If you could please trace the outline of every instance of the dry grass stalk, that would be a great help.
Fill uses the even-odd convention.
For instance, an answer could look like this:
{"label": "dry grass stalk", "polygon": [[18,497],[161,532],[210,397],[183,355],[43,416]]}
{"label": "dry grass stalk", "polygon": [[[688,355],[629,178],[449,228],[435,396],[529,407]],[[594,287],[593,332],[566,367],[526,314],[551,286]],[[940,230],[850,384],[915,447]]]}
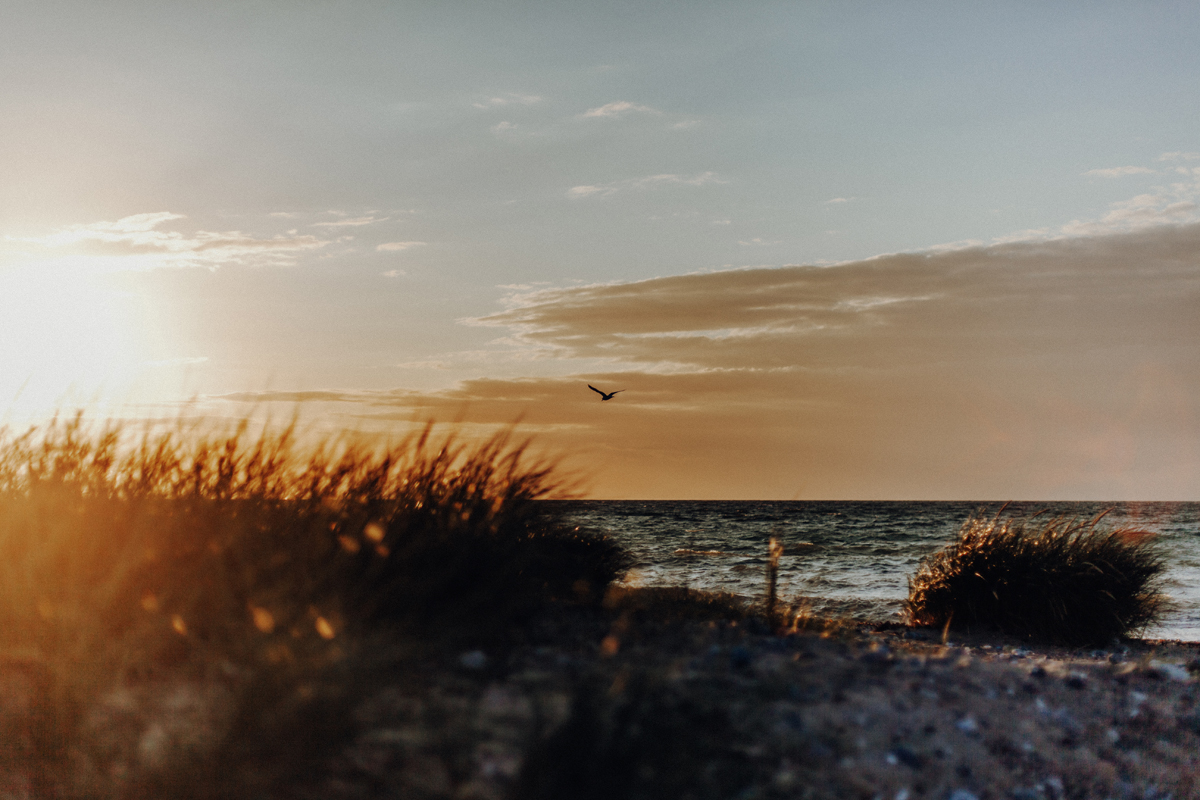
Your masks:
{"label": "dry grass stalk", "polygon": [[784,552],[784,547],[777,537],[771,536],[768,543],[767,578],[767,588],[765,602],[765,611],[768,624],[772,629],[778,628],[776,619],[778,567],[779,561]]}

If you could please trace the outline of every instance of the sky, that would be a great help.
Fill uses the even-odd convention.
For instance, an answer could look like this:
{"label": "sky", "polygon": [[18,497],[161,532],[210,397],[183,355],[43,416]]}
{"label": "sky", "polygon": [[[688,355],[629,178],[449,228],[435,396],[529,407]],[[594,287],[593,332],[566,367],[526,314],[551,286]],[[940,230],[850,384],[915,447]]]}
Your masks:
{"label": "sky", "polygon": [[[511,424],[557,455],[588,497],[646,499],[1200,500],[1200,48],[1200,7],[1192,3],[601,2],[9,2],[0,27],[0,410],[10,426],[76,405],[116,417],[300,415],[318,427],[394,434],[431,418],[475,437]],[[587,385],[620,393],[604,403]]]}

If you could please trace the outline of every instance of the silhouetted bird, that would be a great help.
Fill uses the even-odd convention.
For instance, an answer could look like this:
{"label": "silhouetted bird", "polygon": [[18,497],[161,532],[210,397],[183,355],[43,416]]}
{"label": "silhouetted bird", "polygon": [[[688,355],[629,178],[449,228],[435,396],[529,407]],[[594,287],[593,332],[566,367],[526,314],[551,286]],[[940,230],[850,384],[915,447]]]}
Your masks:
{"label": "silhouetted bird", "polygon": [[594,391],[602,395],[601,400],[603,402],[612,399],[616,394],[626,390],[618,390],[610,393],[606,393],[594,387],[589,384],[588,387]]}

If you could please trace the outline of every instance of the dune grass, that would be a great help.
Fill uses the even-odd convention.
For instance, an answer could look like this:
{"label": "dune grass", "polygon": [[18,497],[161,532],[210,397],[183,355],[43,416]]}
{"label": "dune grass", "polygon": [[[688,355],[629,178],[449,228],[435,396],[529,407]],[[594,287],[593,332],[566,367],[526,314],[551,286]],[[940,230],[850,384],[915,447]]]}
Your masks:
{"label": "dune grass", "polygon": [[1166,604],[1157,587],[1165,566],[1155,548],[1153,534],[1138,529],[1101,526],[1102,516],[1087,520],[1065,518],[997,517],[973,517],[963,524],[954,542],[923,560],[909,584],[908,613],[913,624],[953,630],[993,630],[1033,641],[1069,645],[1105,644],[1143,629],[1157,618]]}
{"label": "dune grass", "polygon": [[[478,445],[433,433],[433,426],[389,446],[337,437],[302,447],[293,426],[250,433],[246,422],[228,430],[132,428],[118,423],[89,423],[82,414],[19,433],[0,431],[0,664],[34,673],[41,688],[36,756],[49,764],[92,762],[90,783],[113,773],[121,754],[90,752],[78,740],[86,709],[116,688],[187,678],[231,688],[233,698],[205,751],[214,787],[237,770],[216,756],[242,748],[242,761],[287,728],[302,700],[319,700],[321,682],[338,683],[337,671],[373,633],[428,642],[495,637],[550,600],[599,600],[610,580],[622,570],[624,555],[611,540],[562,528],[546,517],[536,500],[564,491],[550,462],[530,457],[527,445],[506,432]],[[134,787],[94,793],[113,796],[167,788],[162,774]],[[56,784],[49,793],[94,795],[91,789]],[[145,746],[131,757],[148,762]]]}

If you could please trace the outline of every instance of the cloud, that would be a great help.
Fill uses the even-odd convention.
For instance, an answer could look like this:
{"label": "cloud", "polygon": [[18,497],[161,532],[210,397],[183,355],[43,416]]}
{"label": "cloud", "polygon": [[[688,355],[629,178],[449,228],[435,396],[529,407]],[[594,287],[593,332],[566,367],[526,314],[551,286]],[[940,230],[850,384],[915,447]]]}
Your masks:
{"label": "cloud", "polygon": [[1086,236],[1101,235],[1115,231],[1129,231],[1171,224],[1184,224],[1196,221],[1198,205],[1194,200],[1187,196],[1194,187],[1179,187],[1185,191],[1163,191],[1138,195],[1128,200],[1111,204],[1109,212],[1098,221],[1073,221],[1061,227],[1061,233],[1067,236]]}
{"label": "cloud", "polygon": [[376,250],[382,252],[396,252],[408,250],[414,247],[424,246],[428,243],[420,241],[396,241],[392,242],[383,243],[377,246]]}
{"label": "cloud", "polygon": [[1173,152],[1166,152],[1160,155],[1156,160],[1161,161],[1170,161],[1183,160],[1185,161],[1200,160],[1200,152],[1191,152],[1175,151]]}
{"label": "cloud", "polygon": [[385,271],[381,273],[380,272],[381,276],[388,278],[396,278],[407,274],[405,270],[399,269],[390,269],[392,270]]}
{"label": "cloud", "polygon": [[712,184],[728,183],[711,171],[689,176],[674,174],[660,174],[596,185],[582,185],[573,187],[567,191],[566,196],[575,199],[596,196],[608,196],[626,190],[645,190],[672,185],[697,187]]}
{"label": "cloud", "polygon": [[656,114],[663,113],[649,106],[635,104],[628,101],[615,101],[596,108],[590,109],[578,116],[582,119],[595,118],[618,118],[634,112]]}
{"label": "cloud", "polygon": [[844,204],[850,202],[850,198],[840,197],[836,197],[822,202],[823,205],[829,205]]}
{"label": "cloud", "polygon": [[368,402],[375,398],[386,396],[401,398],[406,393],[400,392],[385,393],[368,391],[324,390],[270,391],[255,391],[233,392],[216,395],[209,395],[203,399],[255,404],[266,402],[281,402],[291,404],[329,402]]}
{"label": "cloud", "polygon": [[[406,363],[404,369],[444,369],[469,378],[443,390],[242,394],[240,402],[321,400],[320,414],[341,414],[365,428],[403,425],[427,419],[460,420],[469,432],[494,430],[518,419],[551,451],[568,453],[566,465],[589,473],[593,496],[634,498],[1021,499],[1193,500],[1200,482],[1200,322],[1200,223],[1069,238],[969,245],[820,266],[800,265],[676,275],[631,282],[561,287],[514,287],[503,310],[472,322],[502,330],[507,351],[475,350]],[[520,365],[523,353],[543,376],[498,377],[497,359]],[[602,406],[586,384],[626,391]]]}
{"label": "cloud", "polygon": [[493,97],[485,101],[472,103],[476,109],[485,109],[503,107],[513,105],[533,105],[541,102],[544,98],[540,96],[511,93],[503,96]]}
{"label": "cloud", "polygon": [[629,364],[684,363],[698,369],[817,369],[828,365],[882,368],[903,351],[909,354],[894,363],[912,365],[915,361],[979,363],[985,353],[1008,358],[1016,341],[1041,341],[1040,358],[1054,350],[1117,347],[1131,335],[1140,341],[1169,324],[1173,338],[1164,336],[1157,343],[1175,349],[1194,325],[1184,307],[1195,300],[1200,281],[1200,226],[1192,225],[1101,237],[969,247],[953,250],[890,255],[840,265],[734,270],[659,278],[637,282],[539,290],[511,297],[508,309],[478,320],[482,324],[511,327],[520,339],[577,358],[601,358]]}
{"label": "cloud", "polygon": [[567,196],[573,198],[579,198],[597,195],[607,195],[615,193],[618,189],[613,186],[581,185],[570,188],[567,193]]}
{"label": "cloud", "polygon": [[[1152,191],[1140,194],[1129,199],[1110,204],[1108,212],[1098,220],[1073,220],[1060,228],[1056,235],[1062,237],[1093,236],[1116,232],[1126,232],[1166,225],[1181,225],[1200,221],[1200,171],[1178,166],[1175,170],[1186,179],[1164,186],[1153,187]],[[1192,155],[1175,153],[1165,155],[1182,157]]]}
{"label": "cloud", "polygon": [[386,221],[388,217],[377,217],[368,215],[359,217],[347,218],[331,221],[312,223],[312,227],[358,227]]}
{"label": "cloud", "polygon": [[[1052,229],[1048,227],[1018,230],[1003,236],[995,237],[991,240],[991,244],[1001,244],[1013,242],[1044,240],[1055,238],[1052,234]],[[972,245],[975,246],[983,243],[973,240]]]}
{"label": "cloud", "polygon": [[160,245],[172,239],[182,239],[182,234],[168,233],[154,230],[160,225],[166,222],[186,218],[182,215],[166,212],[155,212],[128,216],[112,222],[105,221],[68,227],[43,237],[23,240],[51,247],[58,247],[86,241],[128,242],[137,244]]}
{"label": "cloud", "polygon": [[[470,420],[497,423],[523,412],[537,425],[569,425],[552,440],[600,456],[613,469],[598,481],[604,496],[741,496],[788,497],[804,486],[805,496],[900,498],[1194,497],[1200,474],[1200,356],[1192,344],[1200,333],[1200,224],[1098,236],[891,255],[830,266],[796,266],[669,276],[644,281],[537,290],[510,297],[508,308],[477,322],[509,329],[511,342],[551,353],[575,373],[571,378],[467,381],[454,390],[409,396],[401,403],[408,412],[444,414],[468,406]],[[601,415],[577,391],[587,381],[628,390]]]}
{"label": "cloud", "polygon": [[1121,167],[1094,169],[1082,173],[1086,176],[1092,176],[1110,178],[1115,178],[1138,174],[1155,174],[1155,170],[1149,168],[1138,166],[1123,166]]}
{"label": "cloud", "polygon": [[189,234],[159,229],[165,223],[185,219],[183,215],[166,212],[155,212],[128,216],[120,219],[66,227],[41,237],[5,237],[6,241],[41,248],[32,256],[97,271],[142,270],[169,267],[215,267],[234,264],[250,266],[289,266],[300,253],[324,247],[331,242],[309,235],[288,234],[269,237],[260,237],[238,231],[217,232],[200,230]]}

